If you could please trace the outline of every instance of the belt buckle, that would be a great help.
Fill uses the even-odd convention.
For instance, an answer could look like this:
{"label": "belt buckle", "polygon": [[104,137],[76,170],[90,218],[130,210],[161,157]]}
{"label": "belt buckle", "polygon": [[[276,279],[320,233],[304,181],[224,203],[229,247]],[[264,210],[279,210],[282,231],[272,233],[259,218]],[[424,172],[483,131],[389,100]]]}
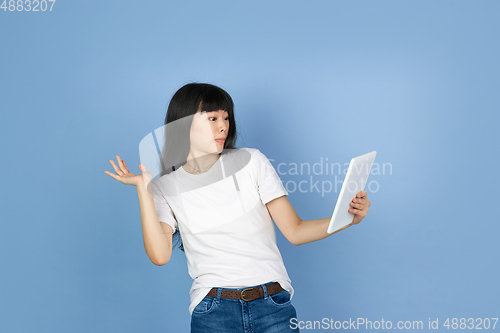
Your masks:
{"label": "belt buckle", "polygon": [[255,288],[247,288],[241,291],[241,299],[245,301],[251,301],[244,298],[244,293],[246,290],[250,290]]}

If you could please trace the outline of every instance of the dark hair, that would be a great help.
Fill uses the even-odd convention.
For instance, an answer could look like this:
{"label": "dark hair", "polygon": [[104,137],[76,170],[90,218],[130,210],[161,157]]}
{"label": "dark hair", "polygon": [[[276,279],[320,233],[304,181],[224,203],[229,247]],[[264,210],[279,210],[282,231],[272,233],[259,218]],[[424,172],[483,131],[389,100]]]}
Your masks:
{"label": "dark hair", "polygon": [[[198,111],[214,111],[223,110],[228,112],[229,116],[229,128],[226,139],[224,143],[224,149],[234,149],[237,136],[236,125],[233,112],[234,106],[233,101],[229,94],[224,90],[214,85],[206,83],[190,83],[181,87],[173,96],[168,106],[164,124],[166,125],[177,120],[193,115]],[[183,123],[181,121],[179,126],[165,126],[165,142],[162,152],[162,159],[160,177],[173,171],[185,164],[190,150],[190,131],[192,120],[192,116],[190,121]],[[180,242],[179,248],[184,252],[180,230],[174,231],[173,239]],[[180,163],[169,163],[169,161],[183,161]]]}

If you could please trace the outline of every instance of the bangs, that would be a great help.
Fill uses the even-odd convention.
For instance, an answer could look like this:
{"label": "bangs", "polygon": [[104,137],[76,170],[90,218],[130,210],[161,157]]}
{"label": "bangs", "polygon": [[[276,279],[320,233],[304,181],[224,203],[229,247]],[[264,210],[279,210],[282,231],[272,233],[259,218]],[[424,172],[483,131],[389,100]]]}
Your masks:
{"label": "bangs", "polygon": [[200,111],[213,111],[224,110],[228,112],[228,113],[232,113],[232,109],[233,103],[229,96],[228,96],[218,89],[210,87],[202,93]]}

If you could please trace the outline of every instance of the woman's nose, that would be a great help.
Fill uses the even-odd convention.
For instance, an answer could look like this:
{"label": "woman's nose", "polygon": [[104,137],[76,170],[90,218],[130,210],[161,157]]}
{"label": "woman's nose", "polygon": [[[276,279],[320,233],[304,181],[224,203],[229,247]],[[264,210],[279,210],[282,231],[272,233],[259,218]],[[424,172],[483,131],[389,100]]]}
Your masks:
{"label": "woman's nose", "polygon": [[227,130],[227,126],[228,127],[225,122],[224,120],[220,120],[218,124],[218,129],[219,131],[223,130],[223,131]]}

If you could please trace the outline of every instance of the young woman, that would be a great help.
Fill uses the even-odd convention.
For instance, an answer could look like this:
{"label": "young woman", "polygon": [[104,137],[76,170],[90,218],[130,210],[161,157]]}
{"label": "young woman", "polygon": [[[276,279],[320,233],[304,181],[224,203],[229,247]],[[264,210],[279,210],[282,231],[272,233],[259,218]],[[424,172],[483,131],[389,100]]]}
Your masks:
{"label": "young woman", "polygon": [[[214,332],[299,332],[291,320],[298,317],[291,301],[294,292],[276,242],[273,220],[287,239],[296,246],[328,237],[327,228],[331,217],[307,221],[301,220],[287,199],[288,194],[267,157],[256,148],[234,148],[237,135],[232,100],[226,91],[212,84],[190,83],[179,89],[170,100],[165,121],[165,144],[162,151],[161,175],[152,182],[152,174],[140,163],[141,175],[135,175],[129,171],[125,162],[117,155],[118,166],[110,160],[116,174],[105,171],[108,175],[125,184],[136,186],[139,198],[145,250],[153,264],[163,265],[169,262],[174,238],[181,242],[180,249],[185,252],[190,275],[193,279],[190,295],[191,332],[209,333]],[[359,222],[365,217],[370,205],[364,190],[352,200],[350,210],[355,216],[352,223],[339,231]]]}

